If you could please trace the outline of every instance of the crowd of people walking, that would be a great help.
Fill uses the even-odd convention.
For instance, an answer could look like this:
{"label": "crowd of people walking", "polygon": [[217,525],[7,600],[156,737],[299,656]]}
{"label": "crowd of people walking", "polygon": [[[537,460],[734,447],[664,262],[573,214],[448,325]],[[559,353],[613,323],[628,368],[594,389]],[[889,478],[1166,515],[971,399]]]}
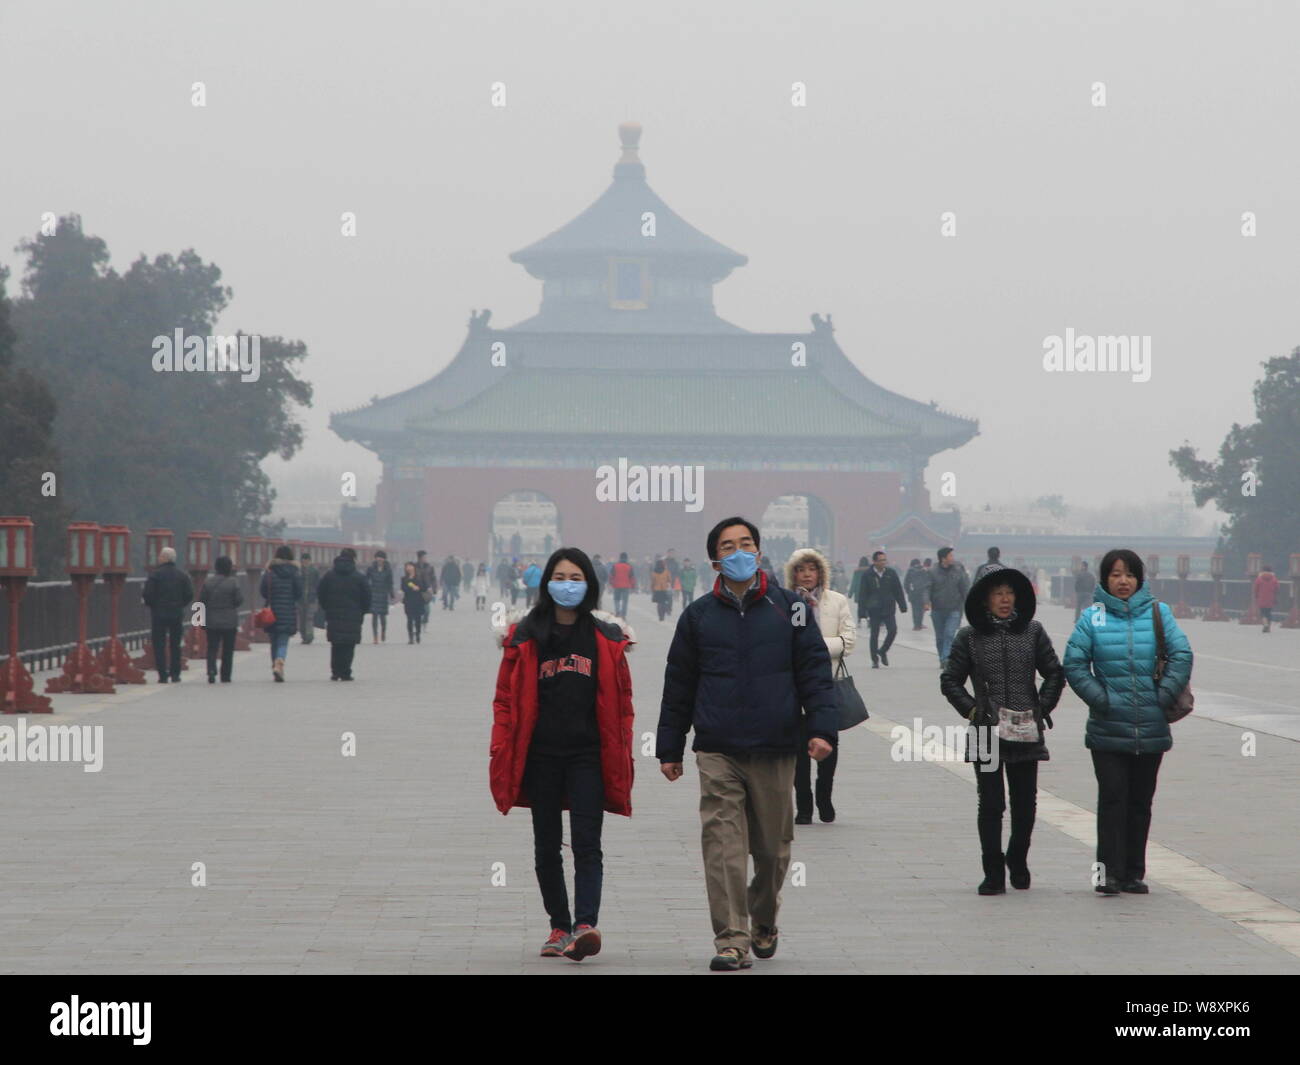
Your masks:
{"label": "crowd of people walking", "polygon": [[[1146,894],[1145,857],[1156,779],[1176,722],[1190,702],[1191,649],[1171,610],[1146,588],[1141,559],[1126,548],[1106,553],[1061,660],[1039,620],[1034,582],[991,550],[972,580],[949,546],[936,551],[936,561],[914,559],[901,579],[882,550],[862,558],[851,579],[813,548],[795,550],[778,578],[760,551],[760,530],[745,518],[719,521],[706,538],[710,584],[672,551],[637,566],[625,551],[611,564],[571,546],[559,549],[539,568],[538,592],[514,618],[495,628],[503,651],[494,698],[489,779],[497,809],[531,808],[537,880],[551,929],[540,953],[580,960],[601,950],[598,920],[604,871],[600,839],[604,812],[631,816],[633,704],[626,654],[636,641],[626,619],[630,594],[646,591],[663,622],[679,589],[683,603],[667,655],[655,751],[665,780],[681,779],[689,734],[699,777],[704,879],[714,934],[713,971],[736,971],[777,953],[781,896],[795,825],[836,821],[832,794],[845,701],[846,661],[866,620],[872,667],[887,666],[898,614],[931,615],[941,671],[939,691],[968,724],[966,759],[975,770],[975,822],[983,874],[979,895],[1030,889],[1029,851],[1036,815],[1038,764],[1050,758],[1044,737],[1067,684],[1088,708],[1086,739],[1098,786],[1096,892]],[[561,815],[568,807],[576,886],[571,910],[563,869]],[[613,614],[598,610],[604,586],[612,591]],[[1009,796],[1010,836],[1002,843]]]}

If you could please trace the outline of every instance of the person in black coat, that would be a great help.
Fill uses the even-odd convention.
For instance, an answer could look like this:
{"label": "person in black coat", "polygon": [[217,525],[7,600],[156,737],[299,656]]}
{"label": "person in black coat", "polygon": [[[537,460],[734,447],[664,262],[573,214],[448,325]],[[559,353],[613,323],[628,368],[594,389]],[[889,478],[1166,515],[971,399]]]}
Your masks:
{"label": "person in black coat", "polygon": [[404,573],[400,583],[408,634],[408,644],[415,644],[420,642],[423,617],[426,605],[425,594],[427,586],[419,574],[417,563],[407,562],[404,566]]}
{"label": "person in black coat", "polygon": [[259,592],[274,613],[276,619],[266,630],[270,640],[273,674],[276,682],[284,682],[284,669],[290,637],[297,631],[298,608],[304,594],[304,585],[299,565],[293,558],[292,548],[285,543],[276,548],[273,558],[262,575]]}
{"label": "person in black coat", "polygon": [[372,636],[375,644],[386,640],[387,616],[390,602],[396,597],[393,571],[385,551],[375,551],[375,557],[367,569],[365,576],[370,586],[370,611],[372,618]]}
{"label": "person in black coat", "polygon": [[148,577],[142,591],[142,600],[150,608],[152,623],[152,645],[160,683],[180,682],[181,662],[181,640],[184,609],[194,600],[194,589],[190,577],[175,565],[176,554],[174,548],[166,547],[159,552],[159,564]]}
{"label": "person in black coat", "polygon": [[[858,587],[859,617],[865,616],[869,619],[870,633],[869,646],[873,669],[888,664],[887,653],[896,636],[895,606],[905,615],[908,609],[901,582],[896,571],[888,566],[885,552],[878,550],[872,555],[872,566],[863,572]],[[882,625],[887,632],[883,645],[878,645],[878,636]]]}
{"label": "person in black coat", "polygon": [[331,647],[331,680],[351,681],[353,656],[361,639],[364,615],[370,611],[371,601],[370,583],[357,569],[354,550],[346,547],[335,559],[331,570],[321,577],[317,590],[317,599],[327,619],[326,634]]}
{"label": "person in black coat", "polygon": [[[971,587],[964,607],[969,624],[956,634],[940,682],[942,692],[957,712],[976,727],[967,732],[966,760],[975,764],[978,804],[977,822],[985,877],[977,890],[982,896],[1005,893],[1006,870],[1010,870],[1012,887],[1025,890],[1031,885],[1027,857],[1035,817],[1038,762],[1050,758],[1043,738],[1065,684],[1065,674],[1047,633],[1035,618],[1036,598],[1030,580],[1019,571],[997,565]],[[1011,833],[1006,852],[1002,852],[1002,817],[1006,804],[1003,781],[1004,771],[1011,804]],[[969,676],[975,695],[964,687]],[[1036,685],[1036,673],[1043,677],[1041,687]]]}

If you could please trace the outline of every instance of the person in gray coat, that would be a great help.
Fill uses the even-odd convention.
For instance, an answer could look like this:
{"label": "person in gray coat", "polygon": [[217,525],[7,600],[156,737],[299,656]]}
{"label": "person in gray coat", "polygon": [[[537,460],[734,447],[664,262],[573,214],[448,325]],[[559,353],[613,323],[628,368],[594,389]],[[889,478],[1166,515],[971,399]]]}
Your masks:
{"label": "person in gray coat", "polygon": [[200,592],[199,601],[204,604],[207,653],[207,674],[209,684],[216,682],[218,654],[220,656],[220,678],[223,683],[231,682],[236,632],[238,625],[238,609],[244,602],[239,580],[234,576],[232,559],[223,555],[214,560],[214,573],[207,578]]}
{"label": "person in gray coat", "polygon": [[945,665],[952,643],[957,631],[970,587],[969,577],[963,565],[954,559],[952,547],[943,547],[937,552],[938,564],[932,567],[929,593],[936,645],[941,670]]}
{"label": "person in gray coat", "polygon": [[913,618],[912,631],[920,631],[923,627],[925,607],[928,605],[931,580],[930,570],[923,567],[920,559],[913,558],[903,581],[903,587],[909,601]]}

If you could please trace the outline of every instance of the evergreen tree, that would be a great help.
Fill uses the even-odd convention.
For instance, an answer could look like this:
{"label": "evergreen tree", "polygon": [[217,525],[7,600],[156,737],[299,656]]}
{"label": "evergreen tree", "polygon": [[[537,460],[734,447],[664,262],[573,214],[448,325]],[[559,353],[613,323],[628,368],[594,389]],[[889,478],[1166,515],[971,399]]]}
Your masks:
{"label": "evergreen tree", "polygon": [[1289,553],[1300,552],[1300,415],[1300,347],[1286,356],[1273,358],[1264,363],[1264,375],[1253,387],[1257,421],[1245,427],[1234,423],[1220,447],[1218,462],[1199,458],[1190,444],[1170,452],[1171,461],[1182,478],[1193,484],[1195,501],[1199,507],[1213,500],[1230,518],[1223,528],[1223,546],[1229,573],[1243,573],[1246,553],[1257,552],[1281,574],[1287,573]]}
{"label": "evergreen tree", "polygon": [[56,402],[45,383],[24,368],[16,366],[14,352],[16,337],[11,322],[11,305],[6,292],[8,271],[0,266],[0,508],[6,516],[29,516],[36,526],[35,551],[39,578],[56,579],[61,576],[61,564],[65,546],[66,510],[60,502],[60,463],[52,438]]}
{"label": "evergreen tree", "polygon": [[105,242],[83,232],[79,217],[60,218],[55,232],[19,244],[27,258],[22,297],[14,302],[13,324],[17,335],[17,362],[41,373],[58,401],[53,433],[65,461],[60,493],[78,519],[129,524],[138,556],[147,527],[168,526],[182,536],[193,529],[248,534],[264,533],[274,494],[259,462],[273,452],[289,459],[302,444],[303,434],[292,407],[311,405],[312,389],[295,374],[308,352],[301,342],[263,336],[260,340],[260,376],[246,382],[237,371],[157,372],[154,363],[156,337],[210,336],[232,295],[216,265],[204,263],[194,251],[139,258],[121,275],[111,267]]}

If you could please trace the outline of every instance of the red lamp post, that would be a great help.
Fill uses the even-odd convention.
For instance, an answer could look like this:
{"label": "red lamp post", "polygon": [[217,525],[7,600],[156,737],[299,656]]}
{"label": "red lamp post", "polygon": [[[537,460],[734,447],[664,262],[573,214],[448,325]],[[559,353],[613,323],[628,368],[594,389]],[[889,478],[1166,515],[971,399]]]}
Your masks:
{"label": "red lamp post", "polygon": [[[212,565],[212,534],[206,531],[191,531],[187,536],[186,563],[197,599]],[[185,643],[187,653],[192,657],[206,657],[206,629],[191,625],[188,631]]]}
{"label": "red lamp post", "polygon": [[1289,559],[1289,573],[1291,588],[1291,606],[1288,616],[1280,627],[1290,629],[1300,628],[1300,554],[1290,554]]}
{"label": "red lamp post", "polygon": [[253,614],[256,610],[260,577],[269,557],[270,541],[262,537],[247,537],[245,541],[245,564],[250,586],[249,602],[254,605],[245,621],[244,632],[250,643],[269,643],[269,636],[262,630],[254,626],[252,622]]}
{"label": "red lamp post", "polygon": [[97,577],[100,561],[100,527],[94,522],[73,522],[68,525],[67,571],[76,590],[78,601],[78,639],[75,648],[65,660],[62,673],[48,680],[45,689],[47,693],[109,694],[115,692],[112,679],[100,671],[99,663],[86,644],[87,614],[90,591]]}
{"label": "red lamp post", "polygon": [[108,585],[110,594],[110,633],[97,662],[99,672],[115,683],[146,684],[145,674],[135,667],[118,637],[120,596],[130,568],[130,530],[124,525],[105,525],[100,528],[100,558],[99,569]]}
{"label": "red lamp post", "polygon": [[34,575],[34,527],[29,517],[0,517],[0,586],[4,587],[9,607],[9,656],[0,669],[0,705],[5,713],[52,713],[52,702],[48,697],[35,693],[32,677],[20,658],[20,606],[29,578]]}
{"label": "red lamp post", "polygon": [[1224,622],[1229,620],[1223,610],[1221,602],[1221,586],[1223,571],[1224,556],[1218,552],[1211,556],[1211,573],[1213,581],[1213,598],[1211,607],[1202,617],[1202,621],[1217,622]]}
{"label": "red lamp post", "polygon": [[[163,528],[154,528],[146,531],[145,546],[145,570],[151,572],[160,565],[159,556],[164,547],[172,547],[174,538],[172,530]],[[151,671],[157,669],[152,640],[145,642],[142,654],[132,660],[132,665],[144,671]],[[184,656],[182,656],[182,668],[187,668],[184,663]]]}
{"label": "red lamp post", "polygon": [[1248,625],[1260,624],[1262,619],[1255,598],[1253,581],[1261,572],[1262,556],[1258,553],[1247,553],[1247,575],[1248,579],[1247,594],[1247,609],[1239,620],[1239,624]]}
{"label": "red lamp post", "polygon": [[155,528],[146,531],[146,541],[145,564],[146,570],[151,571],[159,565],[159,556],[162,548],[174,546],[174,534],[170,529]]}
{"label": "red lamp post", "polygon": [[1173,610],[1173,616],[1180,619],[1193,617],[1193,612],[1186,603],[1185,594],[1185,584],[1190,572],[1190,556],[1185,554],[1177,555],[1176,569],[1179,585],[1179,600]]}

